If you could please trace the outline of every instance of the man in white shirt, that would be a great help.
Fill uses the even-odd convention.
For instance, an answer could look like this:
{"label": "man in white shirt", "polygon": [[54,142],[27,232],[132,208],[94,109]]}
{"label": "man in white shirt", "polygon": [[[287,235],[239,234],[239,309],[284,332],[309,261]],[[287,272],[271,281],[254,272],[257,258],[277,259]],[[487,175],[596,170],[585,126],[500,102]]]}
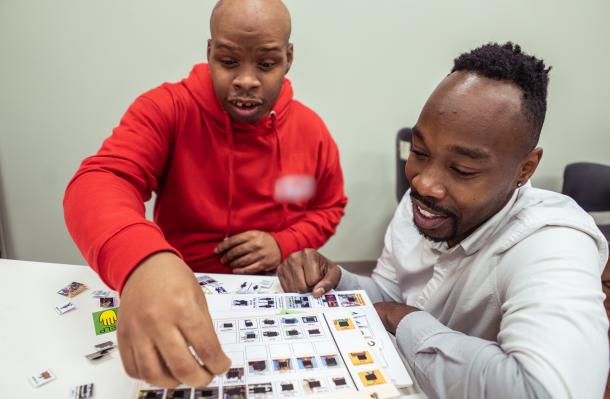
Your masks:
{"label": "man in white shirt", "polygon": [[423,391],[433,398],[599,398],[603,396],[609,366],[608,321],[604,310],[600,276],[608,256],[608,244],[589,215],[567,196],[530,187],[529,181],[541,158],[543,149],[536,147],[544,120],[549,69],[542,61],[521,52],[520,46],[488,44],[456,58],[452,72],[439,84],[426,103],[413,130],[412,147],[405,171],[411,187],[398,207],[385,235],[385,246],[371,277],[358,276],[344,270],[312,249],[293,254],[277,269],[284,291],[312,291],[316,297],[331,289],[366,289],[388,331],[393,332]]}

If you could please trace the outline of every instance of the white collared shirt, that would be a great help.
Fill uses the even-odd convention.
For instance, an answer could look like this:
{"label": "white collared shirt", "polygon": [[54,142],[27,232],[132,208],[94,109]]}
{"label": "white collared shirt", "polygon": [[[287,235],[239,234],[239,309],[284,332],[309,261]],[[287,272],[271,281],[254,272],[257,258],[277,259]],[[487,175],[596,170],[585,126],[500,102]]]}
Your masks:
{"label": "white collared shirt", "polygon": [[501,210],[455,247],[448,248],[446,243],[434,243],[421,236],[413,223],[412,206],[408,192],[401,202],[386,232],[384,248],[371,279],[344,272],[338,289],[365,288],[373,301],[394,300],[424,310],[409,314],[400,323],[397,330],[397,340],[424,392],[430,397],[473,398],[527,397],[578,398],[598,398],[603,396],[609,365],[608,338],[608,321],[603,304],[600,276],[608,256],[608,244],[591,217],[567,196],[534,188],[528,184],[517,190]]}

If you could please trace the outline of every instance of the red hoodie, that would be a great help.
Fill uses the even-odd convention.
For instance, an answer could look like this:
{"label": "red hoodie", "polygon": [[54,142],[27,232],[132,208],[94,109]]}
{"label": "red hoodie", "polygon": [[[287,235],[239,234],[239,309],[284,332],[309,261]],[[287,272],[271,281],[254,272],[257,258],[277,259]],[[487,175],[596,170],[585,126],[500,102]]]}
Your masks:
{"label": "red hoodie", "polygon": [[[195,272],[231,273],[230,267],[220,264],[220,256],[213,253],[214,249],[225,237],[250,230],[269,231],[278,242],[283,258],[302,248],[318,248],[333,235],[347,203],[337,148],[322,120],[311,110],[294,99],[290,81],[285,79],[278,99],[271,113],[255,124],[233,122],[222,108],[215,95],[208,66],[201,64],[195,66],[188,78],[173,84],[166,83],[136,99],[96,155],[85,159],[67,187],[64,199],[64,210],[67,227],[85,259],[110,287],[121,290],[131,271],[146,257],[159,251],[172,251],[183,258]],[[311,199],[297,203],[280,203],[274,200],[275,183],[278,178],[287,175],[309,175],[316,179],[316,192]],[[151,191],[157,194],[154,210],[154,223],[145,219],[144,202],[151,198]]]}

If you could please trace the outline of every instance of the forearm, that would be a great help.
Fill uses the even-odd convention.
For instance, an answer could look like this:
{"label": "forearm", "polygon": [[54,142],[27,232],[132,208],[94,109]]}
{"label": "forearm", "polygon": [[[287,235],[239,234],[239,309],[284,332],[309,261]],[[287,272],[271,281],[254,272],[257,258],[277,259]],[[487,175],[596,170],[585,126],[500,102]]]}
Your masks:
{"label": "forearm", "polygon": [[512,356],[505,353],[497,343],[466,335],[446,327],[427,312],[420,311],[409,314],[399,323],[396,335],[397,343],[412,369],[419,384],[429,397],[444,398],[549,398],[550,396],[542,384],[538,381]]}

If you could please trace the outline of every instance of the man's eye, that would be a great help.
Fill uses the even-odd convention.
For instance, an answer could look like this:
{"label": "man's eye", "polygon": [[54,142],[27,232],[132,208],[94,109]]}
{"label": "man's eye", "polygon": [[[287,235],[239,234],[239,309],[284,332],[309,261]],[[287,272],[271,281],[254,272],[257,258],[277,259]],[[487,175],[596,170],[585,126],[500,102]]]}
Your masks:
{"label": "man's eye", "polygon": [[268,70],[272,69],[275,65],[277,63],[273,62],[265,61],[263,62],[259,62],[259,68],[263,70]]}
{"label": "man's eye", "polygon": [[238,63],[235,60],[231,59],[221,59],[220,62],[222,64],[225,66],[230,67],[234,66]]}
{"label": "man's eye", "polygon": [[452,170],[457,174],[460,176],[465,177],[471,177],[477,174],[477,172],[473,172],[465,171],[455,167],[452,167]]}
{"label": "man's eye", "polygon": [[418,159],[422,159],[428,156],[427,155],[427,154],[423,152],[413,148],[411,148],[410,152],[414,154]]}

